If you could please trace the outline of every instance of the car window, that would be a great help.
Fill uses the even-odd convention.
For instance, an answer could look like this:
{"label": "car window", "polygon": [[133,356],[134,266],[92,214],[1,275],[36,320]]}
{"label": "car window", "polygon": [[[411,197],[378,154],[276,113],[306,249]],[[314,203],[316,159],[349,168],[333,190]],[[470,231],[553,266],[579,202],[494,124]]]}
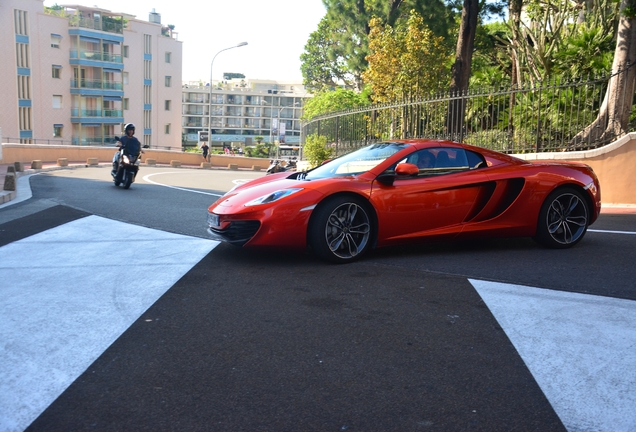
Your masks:
{"label": "car window", "polygon": [[398,163],[410,163],[418,166],[419,170],[419,176],[433,176],[453,173],[486,167],[485,159],[478,153],[458,148],[440,147],[420,150],[411,154]]}

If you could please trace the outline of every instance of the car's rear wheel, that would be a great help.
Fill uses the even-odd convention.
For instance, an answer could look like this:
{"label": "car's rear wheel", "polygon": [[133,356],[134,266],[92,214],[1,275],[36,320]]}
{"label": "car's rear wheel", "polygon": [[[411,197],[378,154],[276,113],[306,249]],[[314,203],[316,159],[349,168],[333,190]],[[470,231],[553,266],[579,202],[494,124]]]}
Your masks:
{"label": "car's rear wheel", "polygon": [[543,204],[540,212],[535,240],[541,244],[551,248],[565,248],[573,246],[579,242],[586,233],[589,223],[589,208],[587,203],[582,194],[574,188],[567,187],[558,189],[550,194]]}
{"label": "car's rear wheel", "polygon": [[370,246],[373,231],[372,218],[368,205],[363,199],[351,196],[338,196],[323,203],[315,210],[309,230],[309,242],[314,252],[321,258],[332,262],[341,263],[352,262],[364,254]]}

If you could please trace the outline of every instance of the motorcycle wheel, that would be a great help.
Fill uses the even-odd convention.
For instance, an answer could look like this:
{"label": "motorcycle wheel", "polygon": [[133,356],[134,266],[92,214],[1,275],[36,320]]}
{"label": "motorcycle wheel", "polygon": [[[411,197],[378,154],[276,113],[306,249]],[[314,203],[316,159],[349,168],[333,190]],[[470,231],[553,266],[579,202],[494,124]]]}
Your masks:
{"label": "motorcycle wheel", "polygon": [[132,179],[133,177],[131,173],[127,173],[126,176],[126,178],[124,180],[124,187],[125,189],[129,189],[132,183]]}

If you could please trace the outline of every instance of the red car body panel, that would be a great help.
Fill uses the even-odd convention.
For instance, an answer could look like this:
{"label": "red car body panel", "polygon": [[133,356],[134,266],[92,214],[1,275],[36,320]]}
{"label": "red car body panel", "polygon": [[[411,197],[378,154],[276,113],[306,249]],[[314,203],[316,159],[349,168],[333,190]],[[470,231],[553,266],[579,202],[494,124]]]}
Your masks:
{"label": "red car body panel", "polygon": [[[378,247],[415,241],[427,238],[458,238],[480,236],[534,236],[541,208],[547,196],[558,187],[569,185],[581,190],[588,199],[590,210],[590,224],[594,222],[600,212],[600,185],[591,168],[583,164],[539,161],[530,162],[489,150],[447,141],[411,140],[398,142],[407,146],[365,173],[305,181],[292,178],[296,175],[286,172],[265,176],[235,188],[209,207],[209,213],[218,216],[219,226],[210,226],[212,234],[221,235],[236,221],[257,221],[258,229],[240,244],[246,247],[267,246],[303,249],[307,247],[307,238],[313,210],[332,195],[349,194],[360,197],[371,206],[376,219],[375,243]],[[462,149],[482,155],[487,164],[478,168],[436,176],[404,178],[389,185],[377,178],[414,151],[424,149],[442,149]],[[302,189],[271,203],[252,205],[245,205],[258,198],[289,189]]]}

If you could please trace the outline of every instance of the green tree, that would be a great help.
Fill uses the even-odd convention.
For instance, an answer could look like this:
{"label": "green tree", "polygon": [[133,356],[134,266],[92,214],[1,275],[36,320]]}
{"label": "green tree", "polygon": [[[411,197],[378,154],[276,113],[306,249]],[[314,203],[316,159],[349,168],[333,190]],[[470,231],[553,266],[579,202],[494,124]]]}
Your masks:
{"label": "green tree", "polygon": [[366,106],[370,104],[367,94],[364,92],[361,93],[351,90],[339,88],[333,91],[325,90],[314,95],[314,97],[308,100],[303,107],[303,112],[301,119],[307,121],[315,117],[323,114],[351,109]]}
{"label": "green tree", "polygon": [[[368,39],[371,18],[376,17],[383,23],[393,26],[397,23],[408,19],[409,12],[413,9],[419,13],[436,36],[447,36],[452,29],[452,9],[441,0],[323,0],[327,11],[323,23],[330,31],[325,35],[319,28],[317,36],[312,34],[313,42],[320,41],[319,49],[313,49],[309,53],[310,44],[306,46],[308,56],[303,61],[303,75],[310,85],[315,82],[335,82],[360,90],[365,86],[361,75],[367,69]],[[341,74],[342,70],[346,71],[346,77],[342,83]],[[330,80],[324,78],[325,73],[332,75]]]}
{"label": "green tree", "polygon": [[372,19],[370,25],[369,45],[370,53],[367,58],[369,63],[368,69],[363,73],[363,77],[373,90],[373,102],[385,103],[397,100],[403,101],[417,99],[437,91],[446,84],[447,74],[446,61],[448,57],[443,38],[435,36],[418,13],[413,10],[406,22],[402,22],[393,27],[389,25],[383,25],[379,19]]}
{"label": "green tree", "polygon": [[326,137],[314,134],[308,136],[303,147],[303,152],[304,156],[312,168],[319,165],[326,160],[332,158],[334,153],[333,148],[327,147],[327,141]]}
{"label": "green tree", "polygon": [[339,30],[331,25],[329,21],[323,18],[320,22],[316,31],[312,32],[303,52],[300,57],[301,63],[301,70],[303,77],[303,81],[308,90],[315,92],[325,90],[333,89],[339,86],[352,89],[356,87],[355,77],[347,71],[345,53],[337,42],[337,38],[335,37]]}

